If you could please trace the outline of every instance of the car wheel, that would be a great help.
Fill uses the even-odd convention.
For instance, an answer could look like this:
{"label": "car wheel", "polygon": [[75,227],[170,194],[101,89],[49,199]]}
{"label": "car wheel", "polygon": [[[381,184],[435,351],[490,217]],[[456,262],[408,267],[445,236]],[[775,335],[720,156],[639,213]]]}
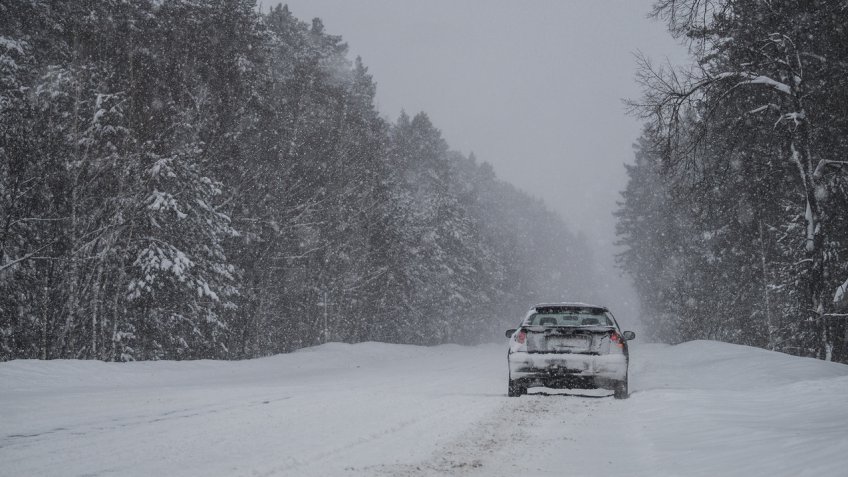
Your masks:
{"label": "car wheel", "polygon": [[527,388],[519,384],[512,380],[509,380],[508,391],[508,397],[518,397],[524,394],[526,394]]}
{"label": "car wheel", "polygon": [[613,395],[615,399],[626,399],[629,397],[628,388],[628,384],[626,380],[615,383],[614,388],[614,393]]}

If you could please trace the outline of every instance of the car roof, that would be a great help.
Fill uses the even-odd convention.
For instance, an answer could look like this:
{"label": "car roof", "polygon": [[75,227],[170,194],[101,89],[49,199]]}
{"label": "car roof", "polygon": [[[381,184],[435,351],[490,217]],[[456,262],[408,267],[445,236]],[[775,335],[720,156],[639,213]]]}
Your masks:
{"label": "car roof", "polygon": [[590,304],[579,302],[546,302],[544,303],[539,303],[531,307],[531,309],[536,309],[540,307],[578,307],[595,308],[602,309],[606,311],[609,311],[607,307],[603,306]]}

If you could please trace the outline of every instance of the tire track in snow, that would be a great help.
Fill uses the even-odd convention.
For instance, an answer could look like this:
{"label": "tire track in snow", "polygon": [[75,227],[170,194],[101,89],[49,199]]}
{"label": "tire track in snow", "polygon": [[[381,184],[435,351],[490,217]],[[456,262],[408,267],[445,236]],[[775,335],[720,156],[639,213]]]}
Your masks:
{"label": "tire track in snow", "polygon": [[152,414],[143,414],[127,417],[111,418],[107,420],[88,422],[66,427],[59,427],[39,432],[19,433],[6,435],[0,438],[0,449],[19,446],[24,448],[34,444],[42,437],[51,437],[55,434],[67,434],[73,436],[84,436],[97,433],[118,430],[124,428],[203,416],[236,411],[291,399],[291,395],[282,397],[255,400],[235,405],[212,404],[190,408],[183,408]]}
{"label": "tire track in snow", "polygon": [[502,405],[456,438],[439,444],[429,459],[412,464],[383,465],[349,470],[351,476],[427,477],[448,475],[489,477],[523,475],[546,476],[619,475],[625,469],[656,469],[651,444],[640,439],[638,423],[628,418],[632,409],[628,402],[614,400],[610,397],[554,394],[533,394],[517,399],[505,397]]}
{"label": "tire track in snow", "polygon": [[504,397],[502,405],[454,439],[439,444],[431,457],[424,461],[412,464],[379,465],[360,469],[349,469],[352,474],[406,477],[419,477],[439,475],[469,475],[477,473],[484,475],[514,475],[518,468],[495,468],[491,462],[498,456],[502,456],[518,443],[526,441],[531,438],[530,432],[539,422],[550,418],[551,414],[558,412],[557,408],[562,406],[563,400],[531,395],[517,399]]}

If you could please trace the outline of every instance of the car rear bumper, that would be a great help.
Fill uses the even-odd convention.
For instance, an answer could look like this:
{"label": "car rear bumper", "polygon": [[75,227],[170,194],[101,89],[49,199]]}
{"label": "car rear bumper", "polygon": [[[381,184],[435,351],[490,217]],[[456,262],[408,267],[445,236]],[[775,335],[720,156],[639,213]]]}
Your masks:
{"label": "car rear bumper", "polygon": [[624,381],[627,376],[627,357],[623,354],[593,355],[588,354],[511,352],[508,356],[510,379],[525,381],[538,381],[544,384],[558,381],[579,383],[581,381],[591,382]]}

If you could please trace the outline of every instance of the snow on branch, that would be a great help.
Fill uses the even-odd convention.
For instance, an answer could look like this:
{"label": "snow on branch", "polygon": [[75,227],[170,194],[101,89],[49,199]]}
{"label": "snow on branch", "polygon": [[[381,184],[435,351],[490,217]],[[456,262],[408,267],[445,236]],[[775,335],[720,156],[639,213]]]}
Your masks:
{"label": "snow on branch", "polygon": [[24,53],[24,47],[27,43],[4,36],[0,36],[0,47],[8,51],[14,51],[21,55],[25,54]]}
{"label": "snow on branch", "polygon": [[785,94],[791,94],[791,88],[784,83],[775,80],[769,77],[761,75],[757,75],[749,72],[726,72],[711,77],[710,80],[715,81],[731,78],[740,78],[744,80],[738,83],[738,85],[755,84],[760,84],[765,85]]}
{"label": "snow on branch", "polygon": [[780,110],[779,106],[778,106],[773,103],[768,103],[770,104],[763,105],[754,109],[750,110],[747,114],[756,114],[767,110],[780,111]]}
{"label": "snow on branch", "polygon": [[848,278],[846,281],[836,289],[833,299],[833,303],[838,303],[843,300],[845,296],[848,291]]}
{"label": "snow on branch", "polygon": [[806,118],[806,115],[804,111],[799,112],[793,112],[784,114],[776,121],[775,126],[776,127],[782,122],[787,121],[791,121],[796,129]]}
{"label": "snow on branch", "polygon": [[830,166],[835,166],[839,168],[843,167],[848,166],[848,161],[825,160],[820,160],[815,169],[813,175],[813,177],[817,179],[821,177],[823,173],[825,167]]}

